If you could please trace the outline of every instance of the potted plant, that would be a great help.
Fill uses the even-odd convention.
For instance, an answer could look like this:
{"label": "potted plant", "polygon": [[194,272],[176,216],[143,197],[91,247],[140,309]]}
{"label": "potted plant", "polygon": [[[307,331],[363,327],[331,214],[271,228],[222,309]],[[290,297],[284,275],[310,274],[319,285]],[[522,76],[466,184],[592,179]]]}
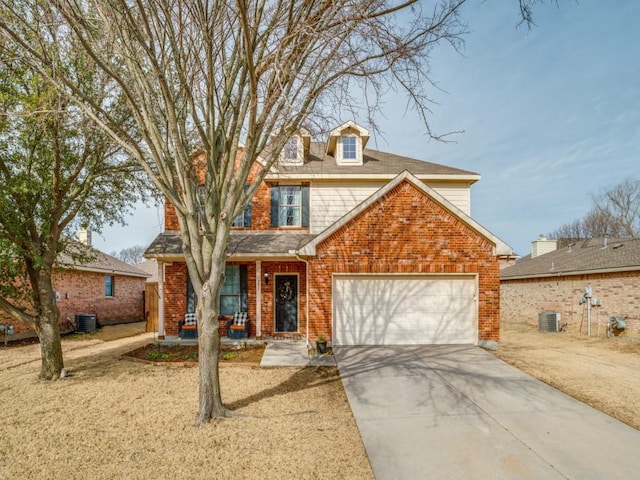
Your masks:
{"label": "potted plant", "polygon": [[323,334],[320,334],[317,339],[316,342],[316,348],[318,353],[321,354],[325,354],[327,349],[327,343],[326,339]]}

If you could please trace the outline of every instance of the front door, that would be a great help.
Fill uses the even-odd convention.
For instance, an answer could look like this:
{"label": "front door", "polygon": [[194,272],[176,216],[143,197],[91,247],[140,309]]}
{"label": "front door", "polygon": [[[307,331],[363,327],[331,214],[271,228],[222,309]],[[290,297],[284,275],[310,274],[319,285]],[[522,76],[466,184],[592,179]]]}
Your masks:
{"label": "front door", "polygon": [[285,333],[298,332],[298,275],[276,275],[275,286],[275,302],[276,332],[281,333]]}

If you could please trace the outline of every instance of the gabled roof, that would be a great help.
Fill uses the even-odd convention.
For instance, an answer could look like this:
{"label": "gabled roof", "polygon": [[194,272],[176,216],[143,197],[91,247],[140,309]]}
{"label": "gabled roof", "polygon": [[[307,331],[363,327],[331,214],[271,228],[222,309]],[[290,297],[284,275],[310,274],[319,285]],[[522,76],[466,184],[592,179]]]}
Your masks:
{"label": "gabled roof", "polygon": [[151,276],[141,270],[118,259],[96,249],[83,244],[74,242],[68,247],[78,251],[77,253],[87,257],[86,261],[75,260],[68,254],[64,252],[58,255],[57,265],[62,268],[80,271],[85,271],[99,273],[112,274],[145,278]]}
{"label": "gabled roof", "polygon": [[501,270],[501,280],[528,278],[555,277],[560,276],[640,270],[640,239],[610,239],[597,238],[579,241],[569,246],[532,258],[529,254],[514,264]]}
{"label": "gabled roof", "polygon": [[391,190],[401,183],[407,181],[420,191],[438,203],[470,228],[488,240],[495,245],[494,255],[510,255],[513,253],[512,248],[490,232],[434,190],[426,185],[410,172],[404,171],[384,186],[371,196],[314,238],[298,252],[301,255],[306,255],[311,256],[315,255],[317,245],[318,245],[338,230],[349,223],[357,216],[383,197]]}
{"label": "gabled roof", "polygon": [[328,179],[333,178],[391,179],[407,170],[422,180],[428,179],[435,180],[458,180],[467,181],[471,184],[479,180],[481,176],[477,173],[380,151],[369,149],[363,150],[363,165],[337,165],[335,158],[325,153],[324,144],[317,142],[311,142],[308,156],[303,165],[278,165],[267,175],[267,179],[290,178],[301,179],[324,178]]}

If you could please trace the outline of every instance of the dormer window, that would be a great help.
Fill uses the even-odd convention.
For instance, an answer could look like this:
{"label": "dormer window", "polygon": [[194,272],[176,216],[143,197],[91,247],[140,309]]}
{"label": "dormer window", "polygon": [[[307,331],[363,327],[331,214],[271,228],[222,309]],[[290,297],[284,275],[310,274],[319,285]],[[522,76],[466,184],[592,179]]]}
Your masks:
{"label": "dormer window", "polygon": [[357,138],[354,136],[341,136],[342,144],[342,159],[345,161],[357,161]]}
{"label": "dormer window", "polygon": [[283,150],[283,160],[290,162],[295,162],[298,158],[298,146],[299,140],[297,136],[294,136],[287,141]]}
{"label": "dormer window", "polygon": [[280,154],[279,163],[284,165],[299,166],[304,165],[305,154],[308,152],[310,143],[310,136],[308,131],[301,128],[298,132],[292,135],[285,143]]}
{"label": "dormer window", "polygon": [[353,122],[349,121],[330,132],[326,153],[334,157],[337,165],[353,166],[354,165],[363,165],[363,151],[369,138],[369,132]]}

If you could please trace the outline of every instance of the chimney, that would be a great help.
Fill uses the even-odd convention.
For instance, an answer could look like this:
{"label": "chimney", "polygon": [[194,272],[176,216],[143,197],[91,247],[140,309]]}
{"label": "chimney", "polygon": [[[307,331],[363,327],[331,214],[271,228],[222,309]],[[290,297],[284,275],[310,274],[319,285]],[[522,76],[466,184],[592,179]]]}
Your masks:
{"label": "chimney", "polygon": [[78,232],[77,236],[79,241],[80,242],[88,246],[92,246],[92,238],[91,231],[85,228],[81,228]]}
{"label": "chimney", "polygon": [[542,234],[540,234],[538,239],[532,242],[532,249],[531,258],[536,258],[536,257],[556,250],[557,246],[557,240],[549,240]]}

